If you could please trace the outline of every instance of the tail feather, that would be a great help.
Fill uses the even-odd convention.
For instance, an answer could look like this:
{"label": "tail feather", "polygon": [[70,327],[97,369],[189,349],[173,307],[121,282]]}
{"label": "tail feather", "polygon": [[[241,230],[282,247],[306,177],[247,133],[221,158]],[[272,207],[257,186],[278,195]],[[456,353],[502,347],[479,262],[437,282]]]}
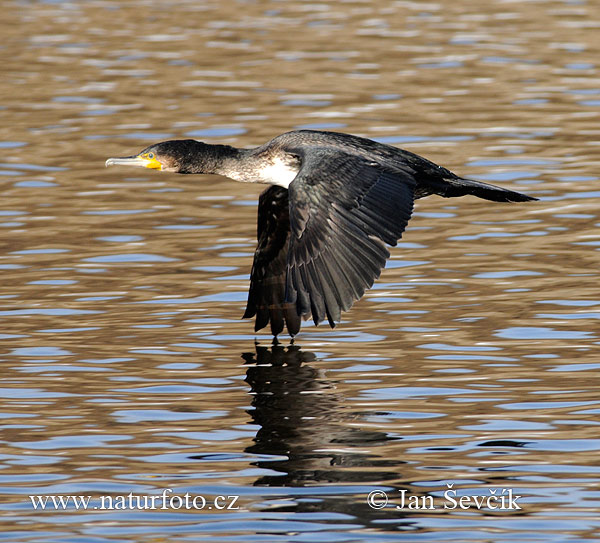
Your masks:
{"label": "tail feather", "polygon": [[455,177],[457,178],[444,179],[444,183],[439,192],[435,189],[435,193],[445,197],[454,197],[468,195],[473,195],[488,200],[500,202],[520,202],[537,200],[537,198],[518,192],[510,190],[490,184],[465,178]]}

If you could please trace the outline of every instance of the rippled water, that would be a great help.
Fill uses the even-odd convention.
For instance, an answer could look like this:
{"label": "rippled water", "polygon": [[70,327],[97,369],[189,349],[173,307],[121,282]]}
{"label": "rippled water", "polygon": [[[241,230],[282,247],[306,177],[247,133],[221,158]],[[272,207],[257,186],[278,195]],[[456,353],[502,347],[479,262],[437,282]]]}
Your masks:
{"label": "rippled water", "polygon": [[[599,533],[599,225],[600,86],[597,6],[592,1],[390,2],[182,2],[100,0],[85,2],[4,2],[0,77],[1,288],[2,416],[0,540],[16,542],[204,541],[592,541]],[[282,132],[303,127],[352,132],[415,151],[462,174],[528,192],[542,201],[524,205],[503,205],[472,199],[423,199],[381,279],[335,330],[307,325],[294,344],[272,344],[269,334],[253,334],[251,322],[242,321],[255,238],[257,188],[220,179],[103,168],[106,157],[133,153],[152,142],[171,137],[190,137],[242,146],[255,146]],[[177,496],[239,496],[231,509],[98,509],[102,497],[159,496],[169,488]],[[460,497],[515,491],[522,509],[443,508],[444,494],[451,486]],[[91,495],[91,508],[33,510],[31,495]],[[436,509],[397,509],[403,491],[419,500],[435,499]],[[375,490],[388,492],[388,507],[369,508],[366,495]]]}

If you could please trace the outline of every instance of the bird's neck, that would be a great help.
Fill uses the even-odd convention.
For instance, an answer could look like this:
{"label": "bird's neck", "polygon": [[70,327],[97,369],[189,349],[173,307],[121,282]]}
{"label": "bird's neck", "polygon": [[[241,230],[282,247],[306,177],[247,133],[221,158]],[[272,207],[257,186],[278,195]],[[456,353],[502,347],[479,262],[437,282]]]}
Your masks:
{"label": "bird's neck", "polygon": [[248,183],[257,183],[277,185],[287,188],[299,171],[299,162],[297,157],[282,152],[263,152],[259,149],[234,149],[235,154],[223,155],[217,169],[213,172],[222,175],[239,182]]}
{"label": "bird's neck", "polygon": [[224,165],[234,163],[244,154],[244,150],[238,149],[227,145],[209,144],[192,140],[185,140],[185,146],[176,160],[173,171],[184,174],[221,174],[220,168]]}
{"label": "bird's neck", "polygon": [[265,153],[263,149],[240,149],[226,145],[212,145],[198,142],[198,148],[194,148],[190,154],[190,162],[186,161],[186,168],[180,169],[180,173],[215,174],[221,175],[240,182],[249,183],[262,183],[282,186],[287,188],[298,172],[299,168],[298,158],[281,151],[273,151]]}

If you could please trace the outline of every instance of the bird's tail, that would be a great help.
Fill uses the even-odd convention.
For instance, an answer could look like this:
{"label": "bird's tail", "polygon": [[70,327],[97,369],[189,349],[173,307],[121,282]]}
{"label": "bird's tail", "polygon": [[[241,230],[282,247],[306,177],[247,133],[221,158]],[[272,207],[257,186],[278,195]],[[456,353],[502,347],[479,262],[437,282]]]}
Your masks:
{"label": "bird's tail", "polygon": [[467,195],[473,195],[488,200],[500,202],[522,202],[526,201],[537,200],[537,198],[521,193],[490,184],[464,178],[457,177],[455,178],[445,178],[443,184],[435,184],[438,186],[432,187],[434,193],[446,197],[455,197]]}

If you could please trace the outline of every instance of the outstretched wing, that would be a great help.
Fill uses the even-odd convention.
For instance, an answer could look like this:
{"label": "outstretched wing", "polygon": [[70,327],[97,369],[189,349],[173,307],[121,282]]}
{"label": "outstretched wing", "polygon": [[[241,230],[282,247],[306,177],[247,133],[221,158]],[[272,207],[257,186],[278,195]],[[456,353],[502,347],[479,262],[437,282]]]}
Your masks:
{"label": "outstretched wing", "polygon": [[297,176],[289,186],[290,222],[291,229],[288,249],[286,283],[286,301],[293,302],[299,316],[311,315],[316,324],[327,318],[332,328],[340,318],[341,312],[350,308],[378,278],[389,256],[386,244],[395,246],[404,231],[413,209],[415,181],[410,172],[390,171],[367,159],[329,148],[312,149],[302,157],[302,166]]}
{"label": "outstretched wing", "polygon": [[300,331],[301,318],[297,312],[296,305],[285,301],[286,270],[290,229],[288,190],[278,186],[270,186],[259,197],[257,236],[258,242],[250,278],[250,287],[247,305],[243,318],[250,318],[256,315],[255,330],[259,330],[271,323],[271,333],[275,336],[283,331],[284,321],[291,336],[296,335]]}

